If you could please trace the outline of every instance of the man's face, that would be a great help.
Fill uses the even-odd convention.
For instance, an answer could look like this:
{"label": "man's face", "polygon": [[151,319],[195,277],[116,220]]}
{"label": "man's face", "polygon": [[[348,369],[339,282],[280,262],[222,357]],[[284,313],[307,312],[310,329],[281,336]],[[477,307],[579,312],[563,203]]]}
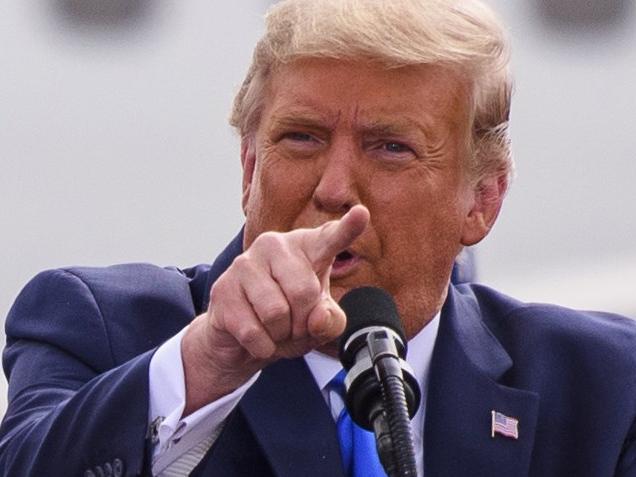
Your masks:
{"label": "man's face", "polygon": [[286,231],[303,227],[314,227],[341,216],[353,205],[361,203],[370,211],[370,224],[349,250],[336,258],[330,278],[332,296],[337,300],[349,289],[364,285],[383,287],[395,297],[408,337],[414,335],[433,317],[443,303],[454,259],[463,244],[475,243],[485,235],[476,230],[474,212],[475,196],[465,168],[469,145],[469,111],[466,87],[455,75],[440,67],[420,66],[388,70],[364,63],[314,59],[299,61],[280,67],[270,79],[260,123],[253,136],[245,140],[243,151],[244,179],[245,247],[264,231]]}

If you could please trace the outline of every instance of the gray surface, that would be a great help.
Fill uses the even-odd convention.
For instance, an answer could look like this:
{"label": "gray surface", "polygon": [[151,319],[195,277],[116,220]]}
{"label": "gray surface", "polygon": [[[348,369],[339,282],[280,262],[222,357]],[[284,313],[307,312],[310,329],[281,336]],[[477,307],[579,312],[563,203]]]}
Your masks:
{"label": "gray surface", "polygon": [[[73,21],[63,20],[45,1],[25,0],[0,3],[0,158],[0,282],[0,314],[4,316],[16,294],[29,278],[42,269],[73,264],[104,264],[133,261],[186,265],[209,261],[241,225],[238,141],[226,123],[232,97],[245,71],[254,42],[261,30],[261,14],[267,2],[156,1],[153,7],[135,17],[136,25],[79,27]],[[571,30],[543,21],[533,2],[494,2],[510,26],[514,41],[517,90],[513,116],[513,134],[518,176],[493,234],[478,250],[481,280],[528,300],[554,301],[578,307],[608,309],[636,315],[633,286],[636,281],[636,221],[634,215],[636,79],[636,20],[633,9],[627,9],[622,23],[601,29]]]}

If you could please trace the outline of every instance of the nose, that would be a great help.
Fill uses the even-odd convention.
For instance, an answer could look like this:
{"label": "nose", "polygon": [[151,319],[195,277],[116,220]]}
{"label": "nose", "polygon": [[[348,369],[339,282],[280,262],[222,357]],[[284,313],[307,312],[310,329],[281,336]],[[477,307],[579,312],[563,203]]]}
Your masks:
{"label": "nose", "polygon": [[360,202],[356,177],[355,152],[349,147],[345,147],[333,144],[324,158],[324,165],[320,179],[314,190],[312,199],[317,209],[326,212],[334,214],[343,214]]}

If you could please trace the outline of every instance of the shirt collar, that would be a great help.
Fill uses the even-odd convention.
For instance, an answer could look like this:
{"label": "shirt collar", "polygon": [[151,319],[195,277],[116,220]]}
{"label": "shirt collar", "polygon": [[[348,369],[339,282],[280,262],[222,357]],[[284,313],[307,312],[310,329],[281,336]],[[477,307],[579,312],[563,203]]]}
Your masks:
{"label": "shirt collar", "polygon": [[[438,334],[440,313],[437,313],[433,319],[417,334],[408,342],[408,352],[406,361],[410,364],[420,387],[424,392],[426,386],[434,345]],[[324,391],[326,387],[334,376],[343,368],[338,359],[332,357],[318,351],[311,351],[304,356],[305,360],[319,388]]]}

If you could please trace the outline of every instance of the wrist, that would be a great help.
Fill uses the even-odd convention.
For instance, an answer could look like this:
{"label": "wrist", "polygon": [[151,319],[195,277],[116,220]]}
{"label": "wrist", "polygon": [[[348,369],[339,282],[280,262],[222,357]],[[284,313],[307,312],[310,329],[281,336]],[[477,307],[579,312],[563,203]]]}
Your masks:
{"label": "wrist", "polygon": [[262,368],[253,358],[245,356],[237,343],[230,347],[219,346],[214,336],[218,331],[211,327],[208,322],[209,316],[204,314],[199,316],[191,323],[183,337],[181,344],[181,351],[185,381],[186,401],[183,416],[191,414],[204,406],[229,394],[244,384]]}

